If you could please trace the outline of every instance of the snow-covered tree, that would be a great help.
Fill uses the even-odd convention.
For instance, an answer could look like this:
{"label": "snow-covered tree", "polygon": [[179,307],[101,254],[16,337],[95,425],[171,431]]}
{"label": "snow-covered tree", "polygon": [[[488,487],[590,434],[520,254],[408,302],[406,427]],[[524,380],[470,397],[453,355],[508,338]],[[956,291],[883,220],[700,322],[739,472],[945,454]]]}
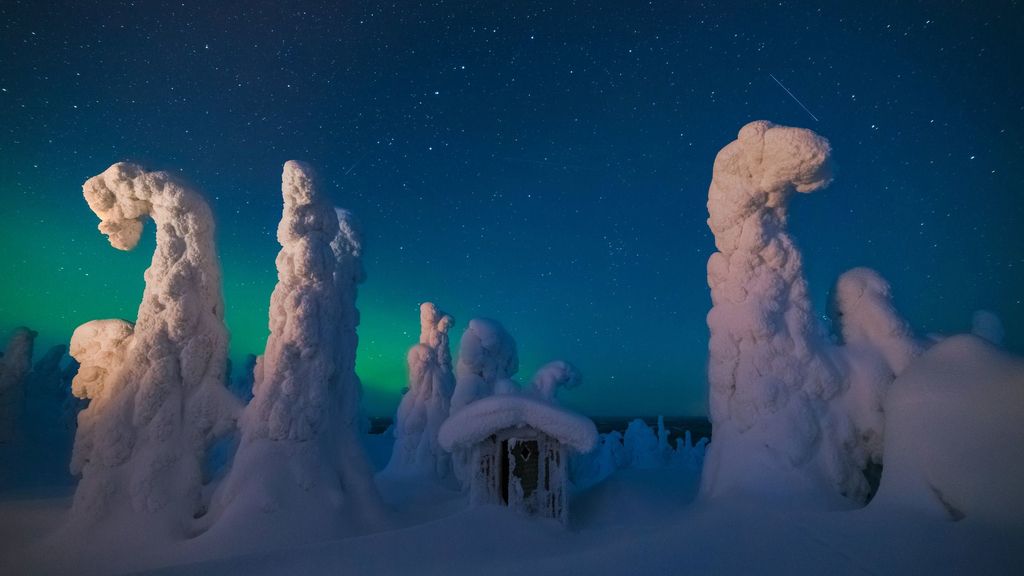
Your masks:
{"label": "snow-covered tree", "polygon": [[451,474],[450,456],[437,444],[437,434],[440,427],[449,414],[449,407],[455,381],[453,371],[448,332],[454,322],[452,317],[442,312],[432,303],[427,302],[420,305],[420,318],[421,330],[418,343],[408,351],[409,388],[401,400],[395,419],[395,442],[391,458],[384,472],[388,474],[421,476],[442,480]]}
{"label": "snow-covered tree", "polygon": [[778,126],[763,120],[744,125],[736,140],[721,150],[715,161],[708,202],[709,221],[718,251],[710,257],[707,267],[713,305],[707,319],[711,334],[708,366],[710,415],[715,430],[702,477],[702,495],[713,497],[733,491],[812,494],[826,498],[838,493],[858,500],[869,490],[860,468],[846,447],[854,430],[846,420],[833,421],[828,404],[843,391],[844,379],[828,357],[826,340],[811,308],[799,250],[786,230],[789,200],[794,192],[809,193],[826,187],[831,179],[829,142],[809,130]]}
{"label": "snow-covered tree", "polygon": [[253,397],[241,417],[242,437],[231,471],[217,491],[214,530],[272,532],[297,541],[314,536],[322,537],[361,530],[382,511],[371,472],[357,436],[358,401],[361,387],[354,370],[358,314],[355,306],[357,282],[362,281],[361,244],[350,221],[341,219],[320,191],[310,167],[291,160],[284,165],[282,184],[284,206],[277,236],[282,248],[277,256],[278,282],[271,297],[269,319],[270,333],[264,354],[256,361]]}
{"label": "snow-covered tree", "polygon": [[252,393],[254,381],[254,372],[257,361],[257,356],[253,354],[248,354],[239,371],[240,373],[232,378],[230,386],[231,391],[240,399],[244,402],[250,401],[253,395]]}
{"label": "snow-covered tree", "polygon": [[[842,345],[834,349],[834,359],[844,375],[845,385],[840,402],[833,405],[833,409],[846,414],[855,430],[852,454],[862,468],[866,468],[868,463],[881,464],[885,424],[883,403],[894,379],[902,373],[924,347],[915,339],[907,322],[898,315],[892,302],[890,286],[876,271],[866,268],[854,268],[841,275],[833,289],[829,306],[835,329]],[[837,421],[841,421],[841,414],[836,414]]]}
{"label": "snow-covered tree", "polygon": [[541,367],[534,375],[530,385],[535,395],[550,402],[555,402],[558,389],[570,389],[578,387],[583,381],[576,367],[565,361],[558,360],[550,362]]}
{"label": "snow-covered tree", "polygon": [[50,347],[44,355],[34,364],[31,372],[28,377],[29,394],[43,394],[63,398],[62,363],[67,351],[67,345],[60,344]]}
{"label": "snow-covered tree", "polygon": [[518,358],[516,342],[499,322],[485,318],[473,318],[469,323],[460,341],[460,348],[456,370],[456,384],[451,403],[452,415],[473,401],[493,394],[496,381],[508,379],[518,371]]}
{"label": "snow-covered tree", "polygon": [[665,465],[665,455],[661,450],[659,440],[654,431],[648,426],[644,420],[638,418],[629,422],[623,437],[624,450],[631,467],[639,469],[658,469]]}
{"label": "snow-covered tree", "polygon": [[62,362],[66,356],[67,346],[63,344],[51,346],[34,365],[26,379],[25,394],[25,409],[28,416],[21,427],[27,433],[29,441],[48,449],[47,442],[60,442],[62,448],[69,448],[70,444],[65,421],[64,403],[71,390],[64,388]]}
{"label": "snow-covered tree", "polygon": [[[165,172],[147,172],[134,164],[118,163],[84,183],[83,192],[90,209],[100,218],[99,229],[116,249],[129,250],[138,244],[145,220],[151,217],[156,225],[156,246],[135,324],[117,320],[94,321],[79,327],[72,338],[71,353],[82,365],[72,387],[76,396],[93,400],[80,416],[71,469],[81,475],[72,510],[72,524],[90,533],[89,528],[112,517],[133,524],[133,534],[144,532],[172,538],[186,538],[194,517],[202,514],[205,506],[201,498],[202,466],[207,448],[217,437],[233,429],[238,406],[224,386],[228,338],[224,322],[220,267],[214,244],[214,221],[206,201],[197,193]],[[126,520],[131,516],[142,516],[138,521]]]}
{"label": "snow-covered tree", "polygon": [[7,443],[13,440],[23,407],[25,391],[25,380],[32,366],[33,344],[37,333],[25,327],[19,327],[12,333],[5,350],[0,360],[0,443]]}

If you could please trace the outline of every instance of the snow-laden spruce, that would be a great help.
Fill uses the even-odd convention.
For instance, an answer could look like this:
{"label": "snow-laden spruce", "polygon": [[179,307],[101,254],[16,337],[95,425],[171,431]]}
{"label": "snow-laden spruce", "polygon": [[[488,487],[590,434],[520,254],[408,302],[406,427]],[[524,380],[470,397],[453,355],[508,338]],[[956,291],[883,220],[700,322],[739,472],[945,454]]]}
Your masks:
{"label": "snow-laden spruce", "polygon": [[0,444],[13,441],[21,415],[25,394],[25,380],[32,366],[33,346],[36,332],[24,327],[19,327],[14,330],[0,359]]}
{"label": "snow-laden spruce", "polygon": [[254,373],[257,362],[257,356],[253,354],[247,354],[244,361],[239,370],[239,374],[233,376],[230,382],[230,390],[242,401],[247,403],[251,400],[254,381]]}
{"label": "snow-laden spruce", "polygon": [[226,534],[243,533],[275,534],[283,541],[300,541],[313,537],[322,538],[360,530],[380,512],[380,502],[372,482],[371,470],[356,435],[360,384],[354,370],[357,335],[356,285],[363,280],[360,239],[346,212],[336,212],[321,192],[310,167],[292,160],[285,164],[282,177],[283,211],[277,234],[281,249],[276,260],[279,279],[271,297],[269,316],[270,333],[264,354],[256,361],[253,397],[240,418],[242,438],[231,469],[215,496],[214,529]]}
{"label": "snow-laden spruce", "polygon": [[854,428],[853,443],[847,446],[857,465],[864,470],[870,464],[882,465],[883,461],[883,445],[885,426],[884,400],[896,376],[902,373],[921,352],[923,346],[915,339],[908,323],[897,313],[892,301],[890,285],[876,271],[866,268],[855,268],[841,275],[833,289],[829,307],[839,341],[842,345],[833,349],[833,358],[844,377],[845,385],[840,401],[832,406],[834,422],[843,422],[846,415]]}
{"label": "snow-laden spruce", "polygon": [[194,517],[203,513],[202,468],[206,450],[217,437],[233,428],[239,405],[224,387],[228,339],[224,322],[220,267],[214,244],[214,221],[206,201],[197,193],[165,172],[147,172],[135,165],[120,162],[84,183],[83,192],[90,209],[100,218],[99,229],[116,249],[129,250],[138,244],[145,220],[152,218],[156,225],[156,244],[136,322],[104,320],[90,322],[76,329],[71,342],[71,353],[82,365],[72,387],[74,395],[92,400],[80,415],[71,470],[81,475],[72,510],[72,525],[85,530],[108,519],[118,518],[136,534],[143,532],[175,538],[187,537]]}
{"label": "snow-laden spruce", "polygon": [[[69,427],[68,414],[65,410],[67,398],[70,394],[70,389],[64,386],[62,361],[66,358],[67,345],[59,344],[51,347],[34,365],[26,379],[25,394],[25,409],[28,416],[20,427],[26,432],[29,442],[44,449],[55,449],[66,450],[70,455],[70,447],[73,437],[68,434]],[[65,468],[68,460],[64,460]]]}
{"label": "snow-laden spruce", "polygon": [[451,475],[451,456],[438,445],[437,436],[440,426],[448,416],[450,403],[455,383],[448,333],[454,322],[453,318],[439,310],[433,303],[427,302],[420,305],[420,341],[408,351],[409,388],[402,398],[396,414],[394,427],[395,441],[391,458],[383,473],[390,475],[412,475],[443,480]]}
{"label": "snow-laden spruce", "polygon": [[708,452],[702,482],[702,494],[713,497],[734,491],[789,493],[843,494],[855,499],[863,498],[869,489],[857,463],[845,447],[853,432],[848,422],[833,422],[828,404],[843,391],[843,377],[828,359],[825,339],[811,309],[799,251],[787,231],[787,203],[794,192],[809,193],[825,188],[831,180],[830,147],[825,139],[808,130],[755,121],[741,128],[737,139],[721,150],[716,158],[708,198],[709,221],[718,251],[710,257],[707,268],[713,306],[707,317],[710,334],[708,378],[710,414],[716,433]]}
{"label": "snow-laden spruce", "polygon": [[33,365],[32,370],[27,378],[27,394],[35,394],[48,395],[63,398],[63,369],[61,365],[67,351],[67,345],[59,344],[50,347],[44,355]]}
{"label": "snow-laden spruce", "polygon": [[460,341],[460,347],[456,372],[456,385],[451,402],[451,410],[453,414],[475,400],[492,395],[497,382],[509,379],[518,372],[518,357],[516,343],[500,323],[494,320],[483,318],[473,318],[469,323]]}

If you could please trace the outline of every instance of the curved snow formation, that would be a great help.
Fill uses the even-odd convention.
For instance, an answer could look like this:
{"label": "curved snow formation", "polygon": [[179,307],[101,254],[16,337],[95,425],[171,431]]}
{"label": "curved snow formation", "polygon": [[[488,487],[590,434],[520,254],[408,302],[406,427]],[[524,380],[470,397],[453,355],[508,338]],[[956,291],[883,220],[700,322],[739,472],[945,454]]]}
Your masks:
{"label": "curved snow formation", "polygon": [[242,439],[231,470],[217,494],[215,505],[222,530],[284,530],[282,537],[301,539],[317,533],[323,536],[355,531],[359,522],[352,519],[353,514],[374,514],[378,501],[369,466],[356,435],[360,384],[354,370],[357,335],[356,285],[364,278],[360,257],[362,248],[357,229],[347,212],[337,212],[319,190],[311,167],[293,160],[285,163],[282,178],[283,211],[277,234],[281,249],[276,259],[278,281],[271,297],[269,316],[270,333],[264,354],[257,359],[252,398],[241,417]]}
{"label": "curved snow formation", "polygon": [[843,391],[843,377],[829,360],[824,337],[811,308],[799,250],[786,230],[788,202],[794,192],[809,193],[825,188],[831,180],[830,147],[825,139],[806,129],[777,126],[764,120],[744,125],[736,140],[721,150],[716,158],[708,197],[709,223],[718,250],[708,260],[707,271],[713,306],[707,317],[710,334],[708,374],[710,415],[715,431],[702,478],[702,494],[714,497],[733,490],[778,494],[814,493],[826,498],[839,493],[858,500],[869,490],[858,464],[844,446],[854,432],[840,413],[837,419],[828,404]]}
{"label": "curved snow formation", "polygon": [[12,442],[24,404],[26,378],[32,367],[33,346],[37,332],[24,327],[14,329],[0,361],[0,443]]}
{"label": "curved snow formation", "polygon": [[[220,267],[215,248],[213,215],[203,197],[165,172],[148,172],[133,164],[118,163],[83,184],[83,194],[91,210],[100,218],[99,229],[116,249],[129,250],[137,245],[145,220],[151,217],[156,225],[156,249],[145,275],[146,283],[135,326],[119,320],[91,322],[79,328],[72,342],[72,353],[84,367],[72,389],[78,397],[94,399],[81,414],[71,469],[82,475],[72,507],[72,521],[93,524],[116,511],[148,515],[145,526],[173,537],[184,537],[194,516],[201,514],[204,508],[201,497],[202,465],[208,445],[234,427],[238,404],[224,386],[228,338],[223,316]],[[98,360],[106,355],[111,362]]]}
{"label": "curved snow formation", "polygon": [[420,475],[442,479],[451,473],[450,455],[437,445],[438,430],[449,414],[450,401],[454,387],[454,378],[448,333],[454,322],[452,317],[440,311],[433,303],[426,302],[420,305],[420,320],[421,330],[418,344],[410,349],[407,356],[409,375],[409,388],[402,398],[395,419],[395,442],[390,460],[385,473]]}
{"label": "curved snow formation", "polygon": [[454,414],[475,400],[493,395],[496,381],[508,379],[518,371],[518,358],[516,342],[500,323],[494,320],[483,318],[473,318],[469,323],[461,339],[459,356],[456,368],[456,385],[451,402],[451,412]]}
{"label": "curved snow formation", "polygon": [[956,335],[941,341],[925,352],[894,382],[884,404],[887,423],[885,439],[885,466],[878,492],[868,508],[876,510],[914,509],[955,520],[966,518],[973,520],[1019,523],[1024,504],[1024,430],[1019,417],[1024,411],[1024,359],[1006,353],[982,338],[971,335]]}
{"label": "curved snow formation", "polygon": [[895,378],[902,373],[922,351],[923,347],[915,338],[908,323],[895,311],[888,282],[873,270],[866,268],[855,268],[841,275],[833,288],[829,306],[836,332],[843,345],[833,349],[833,359],[844,375],[846,384],[839,405],[855,430],[852,441],[848,442],[849,452],[862,470],[870,464],[882,465],[885,424],[884,400]]}
{"label": "curved snow formation", "polygon": [[441,447],[449,451],[469,448],[496,432],[510,428],[530,426],[556,439],[580,453],[588,453],[596,446],[598,438],[596,427],[590,419],[544,400],[520,395],[497,395],[477,400],[449,418],[441,427],[438,437]]}
{"label": "curved snow formation", "polygon": [[909,325],[897,312],[892,302],[891,288],[888,282],[872,269],[862,267],[849,270],[840,276],[832,292],[831,315],[839,326],[839,334],[844,345],[849,346],[869,345],[877,349],[882,355],[893,373],[898,374],[904,371],[910,363],[921,351],[921,346],[915,339]]}
{"label": "curved snow formation", "polygon": [[582,378],[575,366],[565,361],[558,360],[547,363],[538,370],[531,379],[531,388],[538,397],[548,401],[555,401],[558,389],[562,388],[569,389],[575,388],[582,384]]}

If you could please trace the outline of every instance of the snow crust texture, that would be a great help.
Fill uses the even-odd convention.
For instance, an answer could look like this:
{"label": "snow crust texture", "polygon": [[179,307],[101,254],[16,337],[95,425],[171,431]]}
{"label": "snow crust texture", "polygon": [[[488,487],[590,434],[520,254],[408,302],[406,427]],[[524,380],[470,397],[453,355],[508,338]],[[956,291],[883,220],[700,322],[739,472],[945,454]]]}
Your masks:
{"label": "snow crust texture", "polygon": [[[360,385],[354,369],[359,317],[356,306],[357,284],[363,280],[360,237],[349,212],[335,210],[319,190],[313,170],[301,162],[287,161],[282,174],[283,212],[277,234],[281,249],[276,259],[278,282],[271,297],[269,320],[270,333],[264,354],[256,360],[252,398],[241,417],[242,438],[232,469],[218,491],[214,504],[224,530],[243,530],[255,526],[265,530],[289,528],[296,539],[312,533],[333,534],[355,529],[354,514],[368,513],[379,504],[369,466],[356,436]],[[288,523],[296,519],[301,529]]]}
{"label": "snow crust texture", "polygon": [[146,283],[136,322],[105,320],[89,322],[74,331],[70,352],[82,365],[73,383],[73,394],[92,401],[80,415],[71,470],[82,475],[72,507],[72,523],[81,527],[92,526],[113,514],[145,514],[145,525],[169,536],[184,537],[192,518],[204,509],[201,496],[202,464],[207,447],[218,437],[234,427],[238,405],[224,387],[228,336],[223,320],[220,268],[214,245],[214,223],[208,205],[200,195],[165,172],[148,172],[133,164],[118,163],[84,183],[83,192],[90,209],[100,218],[99,229],[116,249],[129,250],[136,246],[147,218],[156,223],[156,246],[151,265],[145,274]]}
{"label": "snow crust texture", "polygon": [[442,480],[452,475],[450,455],[438,445],[438,431],[448,415],[455,382],[448,333],[454,322],[451,316],[441,311],[432,303],[427,302],[420,305],[420,342],[410,349],[407,356],[409,375],[409,389],[402,398],[395,417],[395,442],[391,458],[385,470],[387,474],[412,475]]}
{"label": "snow crust texture", "polygon": [[830,147],[825,139],[806,129],[777,126],[763,120],[744,125],[735,141],[723,148],[716,157],[708,201],[709,221],[718,251],[710,257],[707,268],[713,306],[706,319],[710,328],[709,385],[710,416],[715,428],[715,439],[710,445],[701,492],[711,497],[732,491],[838,493],[857,499],[865,495],[868,488],[855,458],[845,448],[854,432],[842,414],[834,415],[828,405],[844,391],[844,378],[828,357],[824,335],[816,322],[807,293],[800,253],[786,230],[788,202],[794,192],[809,193],[825,188],[831,180]]}

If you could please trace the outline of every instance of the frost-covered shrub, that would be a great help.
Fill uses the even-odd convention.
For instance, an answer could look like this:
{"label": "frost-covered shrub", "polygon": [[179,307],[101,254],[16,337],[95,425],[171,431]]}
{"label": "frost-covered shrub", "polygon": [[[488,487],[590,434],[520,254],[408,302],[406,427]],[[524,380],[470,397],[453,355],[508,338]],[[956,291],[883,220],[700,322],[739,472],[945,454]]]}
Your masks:
{"label": "frost-covered shrub", "polygon": [[662,453],[659,441],[653,430],[641,419],[634,419],[627,427],[623,439],[626,457],[632,467],[640,469],[655,469],[664,467],[666,454]]}
{"label": "frost-covered shrub", "polygon": [[631,469],[646,470],[672,469],[683,470],[689,473],[699,473],[702,468],[708,440],[703,437],[694,445],[690,431],[686,431],[684,438],[678,438],[674,449],[669,442],[669,432],[665,426],[663,417],[659,416],[657,430],[652,429],[641,419],[635,419],[628,424],[625,434],[615,430],[600,435],[597,448],[589,454],[575,455],[570,462],[571,478],[576,487],[582,489],[599,483],[619,470]]}

